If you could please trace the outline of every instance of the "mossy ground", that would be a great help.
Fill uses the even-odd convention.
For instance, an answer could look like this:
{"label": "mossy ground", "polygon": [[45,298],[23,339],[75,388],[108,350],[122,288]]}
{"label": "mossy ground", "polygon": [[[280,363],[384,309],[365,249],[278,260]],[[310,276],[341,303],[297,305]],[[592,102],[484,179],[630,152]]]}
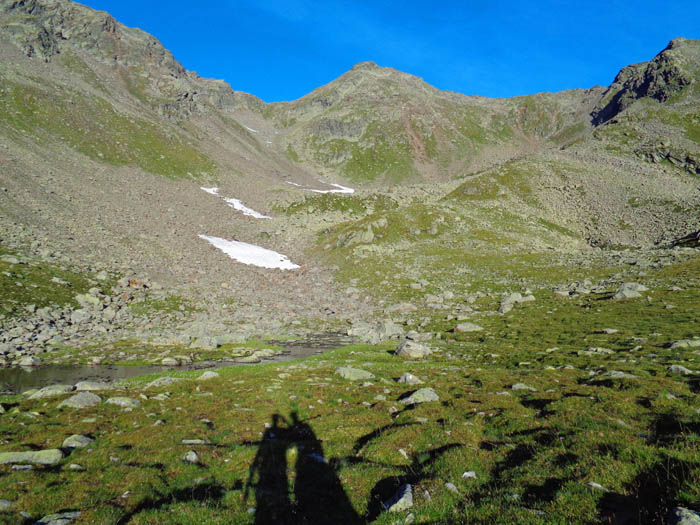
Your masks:
{"label": "mossy ground", "polygon": [[0,257],[7,256],[16,258],[17,264],[0,259],[0,301],[1,313],[8,317],[13,317],[26,315],[25,307],[33,305],[37,308],[49,306],[78,306],[74,299],[77,294],[85,293],[91,286],[87,276],[82,273],[18,254],[0,244]]}
{"label": "mossy ground", "polygon": [[[316,515],[312,500],[327,519],[343,522],[393,523],[406,515],[381,512],[381,503],[406,482],[413,484],[416,523],[542,523],[659,522],[669,508],[700,501],[700,404],[697,399],[698,377],[673,374],[667,368],[676,363],[697,371],[699,358],[694,348],[669,349],[668,342],[698,336],[700,259],[694,257],[645,275],[653,289],[640,299],[615,301],[606,293],[560,298],[545,290],[536,292],[536,302],[517,305],[507,316],[483,314],[474,319],[485,328],[481,333],[453,334],[443,312],[434,313],[431,328],[444,334],[438,352],[421,361],[406,361],[389,353],[394,345],[345,347],[304,361],[222,369],[220,378],[196,382],[197,372],[170,372],[191,379],[161,388],[143,390],[148,376],[131,382],[126,393],[101,393],[103,397],[127,395],[141,400],[142,406],[129,412],[106,404],[80,411],[56,408],[61,399],[28,400],[18,396],[1,399],[7,413],[0,416],[1,451],[60,447],[64,437],[77,432],[97,439],[89,448],[76,450],[56,467],[23,472],[0,466],[0,495],[35,517],[65,509],[81,509],[85,523],[251,523],[277,509],[288,509],[297,523]],[[395,382],[405,370],[417,375],[438,393],[441,400],[408,408],[397,401],[417,388]],[[377,377],[364,384],[344,380],[333,373],[337,367],[349,365],[370,371]],[[186,465],[181,458],[191,447],[198,451],[202,465]],[[482,298],[481,311],[494,311],[496,298]],[[590,347],[605,347],[612,353],[595,355],[580,353]],[[183,445],[183,438],[208,440],[208,446]],[[0,518],[11,524],[18,514],[0,513]],[[610,371],[627,372],[635,377],[605,376]],[[71,462],[84,466],[85,472],[69,470]],[[512,390],[520,382],[534,390]],[[472,470],[477,478],[461,477]],[[457,493],[444,486],[453,483]]]}
{"label": "mossy ground", "polygon": [[95,160],[118,166],[135,165],[149,172],[173,178],[196,178],[205,174],[212,175],[217,170],[214,162],[195,149],[180,130],[164,130],[147,120],[119,112],[105,99],[56,84],[46,85],[46,81],[35,85],[32,79],[13,80],[0,77],[0,126],[5,127],[10,135],[22,138],[28,133],[43,146],[58,141]]}

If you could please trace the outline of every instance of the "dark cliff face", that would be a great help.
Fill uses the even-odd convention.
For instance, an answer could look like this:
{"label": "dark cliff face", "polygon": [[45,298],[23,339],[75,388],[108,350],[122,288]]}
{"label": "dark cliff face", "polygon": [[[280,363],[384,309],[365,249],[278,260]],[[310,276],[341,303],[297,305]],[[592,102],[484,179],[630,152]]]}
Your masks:
{"label": "dark cliff face", "polygon": [[679,94],[696,80],[698,64],[697,58],[700,53],[700,41],[679,38],[670,42],[668,46],[651,61],[625,67],[618,74],[613,83],[605,94],[601,103],[594,111],[594,124],[601,124],[613,118],[627,108],[636,100],[647,97],[664,103]]}

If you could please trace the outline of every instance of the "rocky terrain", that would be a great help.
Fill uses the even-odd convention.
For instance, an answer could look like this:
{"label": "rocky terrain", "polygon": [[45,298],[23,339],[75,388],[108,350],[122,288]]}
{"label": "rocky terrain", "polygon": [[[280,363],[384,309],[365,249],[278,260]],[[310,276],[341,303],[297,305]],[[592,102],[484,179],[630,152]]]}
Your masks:
{"label": "rocky terrain", "polygon": [[[70,0],[0,0],[0,521],[10,523],[325,523],[695,523],[700,499],[698,356],[700,345],[698,210],[700,206],[700,41],[677,38],[648,62],[624,67],[609,86],[496,100],[441,91],[411,75],[366,62],[296,101],[270,104],[187,70],[154,37]],[[108,367],[167,367],[168,372],[124,381],[78,381],[24,391],[10,382],[23,370],[50,371],[58,365],[109,374]],[[204,372],[190,368],[262,362]]]}

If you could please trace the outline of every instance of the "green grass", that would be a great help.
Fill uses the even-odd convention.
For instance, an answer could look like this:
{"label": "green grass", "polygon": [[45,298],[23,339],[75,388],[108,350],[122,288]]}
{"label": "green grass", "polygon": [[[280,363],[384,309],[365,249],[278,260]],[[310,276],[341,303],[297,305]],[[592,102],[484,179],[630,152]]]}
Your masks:
{"label": "green grass", "polygon": [[34,305],[38,308],[50,306],[78,306],[74,298],[77,294],[86,293],[91,286],[85,274],[32,258],[25,257],[0,244],[0,256],[13,256],[20,262],[16,264],[0,260],[0,313],[10,317],[20,317],[26,314],[25,308],[30,305]]}
{"label": "green grass", "polygon": [[509,162],[502,166],[484,173],[477,174],[465,182],[445,197],[446,200],[469,201],[481,201],[498,199],[502,197],[515,196],[527,202],[533,202],[532,183],[536,181],[537,172],[525,163]]}
{"label": "green grass", "polygon": [[200,310],[195,307],[190,301],[180,296],[171,295],[165,298],[157,298],[147,297],[140,301],[132,303],[129,305],[134,314],[144,316],[155,313],[166,313],[164,314],[179,312],[188,313],[192,313]]}
{"label": "green grass", "polygon": [[[520,304],[506,316],[479,316],[482,332],[454,335],[449,321],[439,320],[446,339],[436,344],[440,351],[424,360],[407,362],[386,352],[394,345],[346,347],[299,362],[222,369],[220,378],[203,382],[190,380],[147,391],[142,386],[155,375],[130,382],[130,391],[100,395],[126,395],[140,399],[142,406],[129,412],[106,405],[80,411],[56,409],[61,398],[31,401],[18,396],[1,400],[8,413],[0,417],[1,451],[56,447],[71,433],[89,434],[97,441],[87,449],[77,449],[57,467],[24,472],[1,466],[0,492],[36,518],[62,509],[83,509],[83,521],[106,523],[253,523],[285,502],[298,503],[295,520],[311,519],[320,508],[326,518],[345,523],[355,519],[387,524],[404,519],[407,513],[388,515],[379,505],[403,483],[412,483],[416,523],[594,523],[629,520],[656,524],[673,506],[690,504],[700,499],[700,421],[696,377],[670,374],[667,366],[680,363],[697,370],[698,358],[692,349],[668,350],[668,342],[697,335],[700,259],[694,258],[649,274],[651,300],[611,301],[606,293],[559,299],[543,289],[534,303]],[[441,400],[406,409],[397,399],[416,388],[396,383],[395,378],[408,369],[436,391]],[[333,372],[341,364],[369,370],[377,377],[363,386],[342,379]],[[185,465],[180,458],[190,449],[197,449],[202,466]],[[611,354],[590,356],[579,352],[595,345],[611,349]],[[619,379],[602,375],[611,369],[631,373],[635,378]],[[181,440],[197,438],[211,442],[208,446],[182,445]],[[668,285],[685,278],[685,290],[672,293]],[[70,462],[82,465],[86,472],[68,470]],[[511,390],[519,382],[537,390]],[[17,515],[10,511],[0,517],[10,523]],[[265,429],[279,413],[278,428]],[[193,378],[201,372],[167,374]],[[474,471],[477,479],[461,478],[465,471]],[[615,335],[599,333],[604,328],[617,328]],[[589,481],[603,485],[605,492],[588,486]],[[447,482],[456,485],[459,495],[445,488]],[[485,297],[482,309],[495,306]]]}
{"label": "green grass", "polygon": [[362,215],[371,212],[395,209],[398,205],[391,198],[385,195],[376,194],[366,197],[353,196],[333,194],[317,194],[310,196],[306,196],[302,201],[298,201],[293,203],[281,211],[288,215],[293,215],[302,213],[337,212],[345,213],[353,215]]}
{"label": "green grass", "polygon": [[216,166],[210,159],[198,151],[177,131],[166,131],[146,120],[121,113],[104,99],[55,84],[42,83],[41,88],[29,82],[21,84],[3,78],[0,88],[0,125],[22,135],[29,134],[42,145],[58,141],[95,160],[118,166],[135,165],[149,172],[175,178],[191,178],[215,172]]}
{"label": "green grass", "polygon": [[405,131],[395,126],[389,126],[375,120],[368,125],[362,137],[356,142],[336,138],[324,141],[317,137],[312,137],[310,146],[315,160],[322,163],[340,166],[343,174],[350,179],[361,181],[374,181],[380,179],[395,182],[411,178],[417,173],[413,164],[409,143]]}

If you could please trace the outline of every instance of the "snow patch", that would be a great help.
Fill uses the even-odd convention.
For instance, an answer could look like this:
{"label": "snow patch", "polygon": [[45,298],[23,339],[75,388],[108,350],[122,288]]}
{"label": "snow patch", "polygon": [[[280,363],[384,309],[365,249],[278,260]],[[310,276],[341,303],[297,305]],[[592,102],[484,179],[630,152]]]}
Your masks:
{"label": "snow patch", "polygon": [[272,217],[264,215],[260,213],[245,206],[240,200],[233,198],[224,198],[224,200],[228,205],[241,212],[245,215],[253,217],[257,219],[271,219]]}
{"label": "snow patch", "polygon": [[337,184],[327,183],[331,186],[337,188],[333,190],[324,190],[310,189],[310,191],[318,193],[326,194],[331,193],[348,194],[352,194],[356,191],[354,189]]}
{"label": "snow patch", "polygon": [[291,262],[287,256],[278,253],[258,246],[239,241],[231,241],[224,239],[200,234],[198,237],[207,241],[233,259],[244,264],[266,268],[290,270],[301,267]]}
{"label": "snow patch", "polygon": [[[252,209],[245,206],[240,199],[222,197],[225,202],[231,207],[238,211],[242,212],[244,215],[253,217],[257,219],[271,219],[272,217],[264,215]],[[206,188],[208,187],[199,187],[204,191],[210,194],[221,197],[218,187]]]}
{"label": "snow patch", "polygon": [[213,187],[209,188],[205,187],[200,187],[202,190],[210,194],[218,196],[218,192],[219,188],[217,187]]}
{"label": "snow patch", "polygon": [[[324,183],[337,189],[331,190],[321,190],[309,188],[303,188],[300,184],[290,181],[286,181],[286,183],[306,190],[322,194],[352,194],[356,191],[354,189],[337,184],[329,183]],[[324,181],[318,181],[323,182]]]}

